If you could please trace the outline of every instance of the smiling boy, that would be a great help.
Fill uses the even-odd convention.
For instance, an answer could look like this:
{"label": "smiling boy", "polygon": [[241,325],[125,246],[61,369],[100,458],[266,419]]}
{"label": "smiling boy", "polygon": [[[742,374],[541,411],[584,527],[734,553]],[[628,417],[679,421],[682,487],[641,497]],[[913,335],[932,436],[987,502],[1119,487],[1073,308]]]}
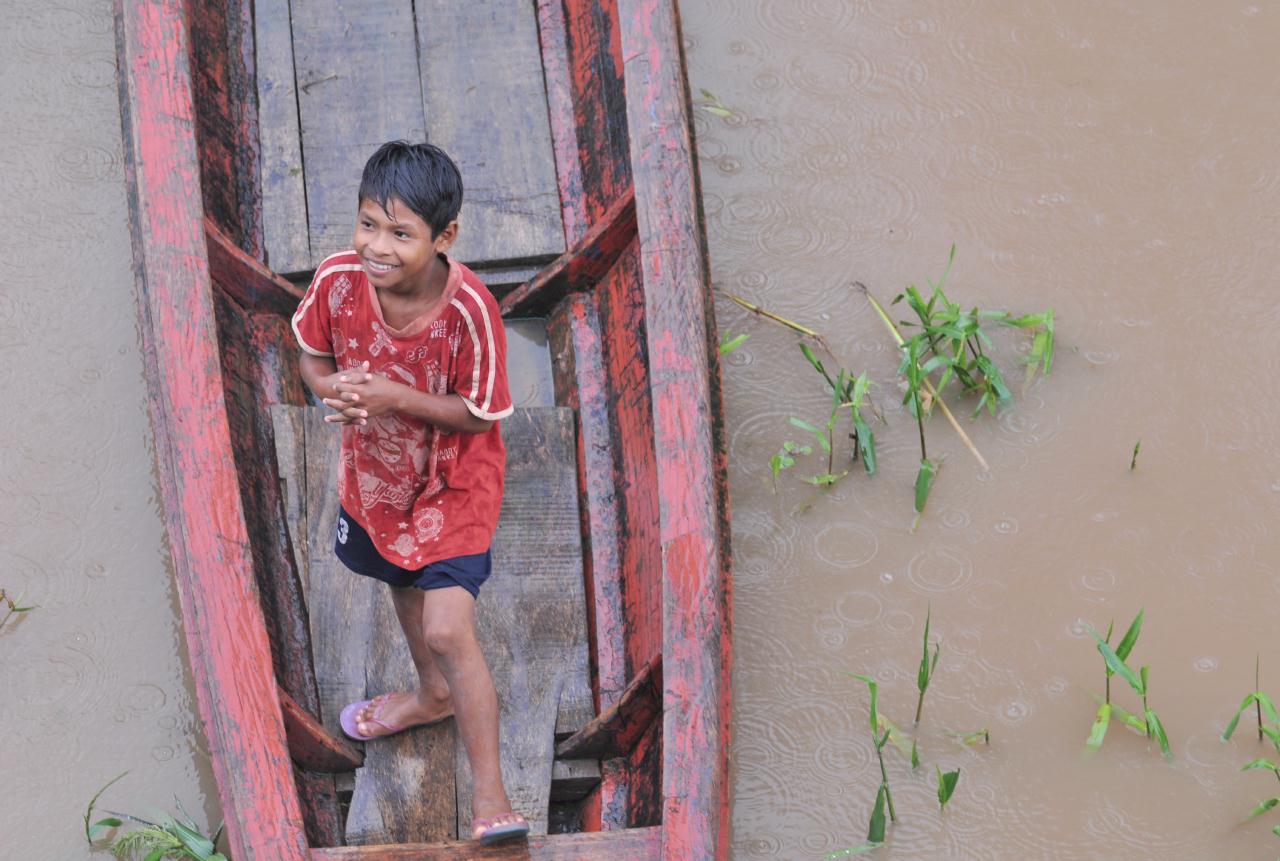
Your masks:
{"label": "smiling boy", "polygon": [[497,421],[513,412],[505,371],[505,335],[496,302],[476,275],[446,254],[457,235],[463,183],[454,162],[436,146],[398,141],[383,145],[369,160],[362,175],[353,247],[322,262],[292,321],[301,348],[300,371],[310,389],[335,411],[325,419],[343,426],[335,555],[353,571],[387,583],[420,680],[417,691],[388,693],[347,706],[340,719],[347,735],[366,741],[455,716],[474,777],[472,836],[484,844],[528,834],[527,821],[510,808],[499,765],[498,706],[493,683],[475,634],[475,597],[491,570],[490,547],[502,500],[505,454]]}

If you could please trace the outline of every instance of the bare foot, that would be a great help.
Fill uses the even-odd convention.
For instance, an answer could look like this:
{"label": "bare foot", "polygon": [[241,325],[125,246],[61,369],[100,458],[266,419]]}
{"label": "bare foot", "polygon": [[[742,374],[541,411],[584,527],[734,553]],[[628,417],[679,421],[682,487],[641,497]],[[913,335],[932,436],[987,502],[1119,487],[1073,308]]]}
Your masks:
{"label": "bare foot", "polygon": [[439,698],[425,696],[418,692],[398,692],[380,695],[372,699],[369,705],[359,711],[356,716],[357,727],[362,735],[373,737],[385,736],[403,729],[439,722],[453,715],[453,707],[450,697]]}

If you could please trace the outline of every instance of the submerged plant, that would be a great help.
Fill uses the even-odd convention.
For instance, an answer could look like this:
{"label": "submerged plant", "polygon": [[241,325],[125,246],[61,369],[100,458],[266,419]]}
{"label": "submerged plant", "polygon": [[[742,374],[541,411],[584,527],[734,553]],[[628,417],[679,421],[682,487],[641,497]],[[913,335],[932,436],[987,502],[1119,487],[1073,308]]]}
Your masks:
{"label": "submerged plant", "polygon": [[1138,440],[1135,444],[1133,448],[1130,465],[1129,466],[1130,471],[1136,470],[1136,465],[1141,445],[1141,440]]}
{"label": "submerged plant", "polygon": [[5,611],[4,615],[0,618],[0,629],[1,631],[14,615],[26,613],[35,608],[35,605],[23,606],[21,602],[24,596],[20,595],[16,598],[9,596],[4,589],[0,589],[0,607],[3,607]]}
{"label": "submerged plant", "polygon": [[1254,705],[1256,710],[1258,734],[1258,740],[1263,741],[1265,730],[1263,720],[1264,709],[1270,724],[1280,724],[1280,717],[1277,713],[1276,706],[1270,697],[1262,691],[1259,683],[1260,669],[1260,655],[1255,657],[1255,690],[1246,696],[1241,705],[1227,726],[1222,736],[1223,741],[1228,741],[1234,732],[1243,713],[1250,705]]}
{"label": "submerged plant", "polygon": [[694,105],[720,118],[727,118],[732,115],[732,111],[722,103],[720,99],[708,90],[704,88],[700,88],[701,99],[694,101]]}
{"label": "submerged plant", "polygon": [[938,779],[938,785],[937,794],[940,805],[940,809],[944,809],[954,792],[957,784],[960,772],[959,768],[950,772],[943,773],[939,767],[935,765],[935,769]]}
{"label": "submerged plant", "polygon": [[917,686],[919,693],[914,723],[918,725],[920,721],[924,697],[937,665],[940,654],[940,643],[936,643],[931,660],[929,653],[929,636],[931,617],[931,606],[927,611],[926,622],[924,630],[922,656],[918,669],[917,678]]}
{"label": "submerged plant", "polygon": [[770,468],[775,490],[778,477],[783,470],[793,467],[796,463],[795,454],[807,455],[813,452],[811,447],[798,444],[793,441],[785,441],[778,453],[770,459]]}
{"label": "submerged plant", "polygon": [[[1109,644],[1109,636],[1105,638],[1092,628],[1088,628],[1107,666],[1108,699],[1102,706],[1107,707],[1106,716],[1108,720],[1112,712],[1118,713],[1126,724],[1133,726],[1149,738],[1154,738],[1159,744],[1164,758],[1173,758],[1166,733],[1160,718],[1148,704],[1149,686],[1149,666],[1142,666],[1136,674],[1118,653],[1127,644],[1130,651],[1136,642],[1142,623],[1143,611],[1140,611],[1118,648],[1114,649]],[[1109,683],[1112,673],[1122,677],[1142,700],[1143,712],[1141,719],[1136,720],[1109,701]],[[1099,734],[1097,719],[1090,735],[1090,749],[1096,750],[1105,734],[1105,725]],[[1103,708],[1099,709],[1099,719],[1103,718]],[[1098,736],[1096,745],[1092,743],[1096,734]]]}
{"label": "submerged plant", "polygon": [[190,816],[178,804],[179,812],[186,818],[184,822],[171,815],[164,815],[158,823],[127,814],[109,812],[110,816],[91,823],[95,806],[98,800],[107,789],[125,776],[126,772],[110,781],[92,797],[84,815],[84,828],[86,839],[92,848],[97,848],[93,842],[105,831],[122,827],[127,821],[139,827],[117,836],[104,848],[118,858],[139,859],[143,861],[161,861],[165,859],[189,859],[193,861],[228,861],[225,855],[216,851],[216,843],[221,833],[220,827],[212,838],[201,833]]}
{"label": "submerged plant", "polygon": [[903,403],[908,405],[917,422],[921,455],[915,486],[915,496],[914,507],[918,516],[923,514],[938,467],[936,463],[928,458],[923,420],[924,416],[921,394],[921,388],[927,378],[927,370],[920,364],[921,352],[925,339],[923,335],[918,335],[905,342],[903,347],[904,355],[898,372],[905,375],[907,382]]}
{"label": "submerged plant", "polygon": [[[1087,753],[1097,752],[1103,742],[1112,716],[1116,709],[1111,700],[1111,679],[1115,672],[1104,656],[1105,699],[1100,705],[1086,744]],[[1127,659],[1139,637],[1144,617],[1144,610],[1140,610],[1125,633],[1121,641],[1114,651],[1116,655],[1122,662]],[[1114,628],[1114,620],[1109,625],[1104,641],[1109,646]],[[1145,722],[1136,729],[1145,732]],[[1117,718],[1121,713],[1128,715],[1120,709]]]}
{"label": "submerged plant", "polygon": [[886,827],[885,812],[887,808],[890,821],[897,823],[897,819],[889,786],[883,751],[892,734],[891,729],[880,729],[887,722],[880,714],[878,708],[878,683],[868,675],[845,673],[865,683],[869,692],[869,724],[880,767],[881,781],[878,787],[868,828],[867,842],[828,855],[827,859],[838,859],[870,851],[884,843]]}
{"label": "submerged plant", "polygon": [[722,341],[719,348],[719,354],[722,356],[730,354],[743,344],[750,336],[750,333],[742,333],[735,336],[726,335]]}

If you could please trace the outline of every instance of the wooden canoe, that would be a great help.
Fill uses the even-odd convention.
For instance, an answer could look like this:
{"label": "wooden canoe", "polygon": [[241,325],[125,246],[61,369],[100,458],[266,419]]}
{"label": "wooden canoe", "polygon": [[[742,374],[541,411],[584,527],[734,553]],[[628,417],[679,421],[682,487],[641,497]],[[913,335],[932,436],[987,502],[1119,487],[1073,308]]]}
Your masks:
{"label": "wooden canoe", "polygon": [[333,846],[334,799],[316,770],[354,755],[315,720],[316,686],[266,415],[269,405],[304,403],[288,321],[301,292],[265,265],[262,162],[269,124],[259,116],[253,8],[252,0],[117,0],[115,9],[122,122],[138,300],[161,496],[200,714],[212,759],[231,857],[237,861],[325,859],[721,859],[727,857],[730,678],[730,556],[719,365],[676,0],[523,0],[534,5],[565,251],[502,298],[504,314],[546,316],[558,404],[576,410],[580,503],[595,720],[572,741],[580,755],[608,757],[602,782],[582,806],[580,833],[543,836],[516,847],[480,850],[465,843],[351,847]]}

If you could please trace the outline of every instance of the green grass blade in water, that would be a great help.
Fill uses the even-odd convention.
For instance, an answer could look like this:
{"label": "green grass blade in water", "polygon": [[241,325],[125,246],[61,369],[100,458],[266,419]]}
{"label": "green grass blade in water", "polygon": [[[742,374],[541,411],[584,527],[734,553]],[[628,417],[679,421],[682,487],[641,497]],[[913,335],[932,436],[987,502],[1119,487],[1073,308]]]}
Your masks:
{"label": "green grass blade in water", "polygon": [[1280,767],[1274,762],[1266,758],[1259,758],[1248,763],[1241,768],[1241,771],[1260,769],[1264,769],[1269,770],[1280,775]]}
{"label": "green grass blade in water", "polygon": [[1228,724],[1221,737],[1223,741],[1229,740],[1238,726],[1239,721],[1245,711],[1258,700],[1257,692],[1253,692],[1245,697],[1240,707]]}
{"label": "green grass blade in water", "polygon": [[886,787],[882,783],[878,790],[868,829],[868,842],[880,844],[884,842],[886,825],[885,816]]}
{"label": "green grass blade in water", "polygon": [[935,766],[939,781],[938,788],[938,799],[940,803],[940,808],[944,809],[954,793],[959,778],[960,772],[959,768],[952,772],[942,773],[939,767]]}
{"label": "green grass blade in water", "polygon": [[879,847],[882,843],[867,842],[831,853],[826,856],[827,861],[837,861],[840,859],[862,854],[869,852]]}
{"label": "green grass blade in water", "polygon": [[1087,751],[1091,753],[1099,750],[1105,738],[1110,721],[1112,709],[1111,704],[1103,703],[1099,707],[1086,744]]}
{"label": "green grass blade in water", "polygon": [[1115,649],[1116,656],[1123,661],[1127,660],[1139,637],[1144,619],[1145,610],[1143,607],[1139,612],[1131,624],[1120,642]]}
{"label": "green grass blade in water", "polygon": [[1246,821],[1250,820],[1273,809],[1280,804],[1280,797],[1271,797],[1259,803],[1246,817]]}
{"label": "green grass blade in water", "polygon": [[1099,651],[1102,655],[1108,667],[1116,674],[1121,676],[1140,697],[1144,693],[1144,688],[1137,674],[1130,668],[1124,662],[1097,632],[1091,626],[1087,628],[1095,640]]}
{"label": "green grass blade in water", "polygon": [[1152,709],[1148,708],[1145,711],[1145,715],[1150,734],[1154,734],[1160,746],[1162,754],[1166,759],[1172,759],[1172,755],[1166,732],[1157,714]]}
{"label": "green grass blade in water", "polygon": [[922,458],[915,484],[915,511],[921,515],[924,511],[937,470],[937,465],[931,460]]}

